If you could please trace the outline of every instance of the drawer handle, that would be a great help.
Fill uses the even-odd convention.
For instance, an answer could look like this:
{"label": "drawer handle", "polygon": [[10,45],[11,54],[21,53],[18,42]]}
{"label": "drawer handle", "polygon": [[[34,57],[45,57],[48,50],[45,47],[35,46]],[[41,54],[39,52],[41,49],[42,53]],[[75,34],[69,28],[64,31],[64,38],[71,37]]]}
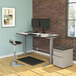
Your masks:
{"label": "drawer handle", "polygon": [[55,50],[53,51],[58,52],[62,53],[62,51]]}
{"label": "drawer handle", "polygon": [[52,55],[60,58],[64,58],[56,55]]}

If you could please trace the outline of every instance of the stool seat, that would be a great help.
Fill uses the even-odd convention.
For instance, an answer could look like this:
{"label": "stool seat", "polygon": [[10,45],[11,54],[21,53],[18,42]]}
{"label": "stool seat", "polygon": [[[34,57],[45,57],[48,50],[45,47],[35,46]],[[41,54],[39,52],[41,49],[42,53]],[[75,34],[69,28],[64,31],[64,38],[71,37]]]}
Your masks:
{"label": "stool seat", "polygon": [[19,45],[23,42],[17,41],[9,40],[9,42],[13,45]]}
{"label": "stool seat", "polygon": [[17,41],[15,41],[17,45],[21,44],[23,42]]}

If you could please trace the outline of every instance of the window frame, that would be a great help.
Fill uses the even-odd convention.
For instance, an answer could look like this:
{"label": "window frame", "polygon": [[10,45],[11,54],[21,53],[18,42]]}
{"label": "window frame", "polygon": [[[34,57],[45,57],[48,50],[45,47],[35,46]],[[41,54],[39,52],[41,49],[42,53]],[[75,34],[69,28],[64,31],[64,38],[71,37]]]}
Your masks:
{"label": "window frame", "polygon": [[[72,39],[76,38],[76,37],[74,37],[70,36],[72,37],[68,36],[68,20],[69,22],[68,17],[69,5],[71,3],[76,3],[76,2],[69,2],[69,0],[66,0],[66,11],[65,9],[66,13],[65,17],[66,16],[65,18],[67,19],[65,19],[66,21],[65,20],[66,24],[66,38],[74,38]],[[72,19],[72,21],[73,21],[73,20]]]}

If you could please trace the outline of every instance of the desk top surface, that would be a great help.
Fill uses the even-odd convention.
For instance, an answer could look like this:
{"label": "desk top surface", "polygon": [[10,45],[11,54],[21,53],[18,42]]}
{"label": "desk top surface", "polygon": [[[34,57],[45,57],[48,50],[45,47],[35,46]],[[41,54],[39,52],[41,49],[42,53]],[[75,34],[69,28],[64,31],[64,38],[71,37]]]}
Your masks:
{"label": "desk top surface", "polygon": [[26,32],[18,32],[15,34],[26,35],[36,35],[38,37],[57,37],[58,35],[59,34],[55,34],[43,33],[38,33]]}

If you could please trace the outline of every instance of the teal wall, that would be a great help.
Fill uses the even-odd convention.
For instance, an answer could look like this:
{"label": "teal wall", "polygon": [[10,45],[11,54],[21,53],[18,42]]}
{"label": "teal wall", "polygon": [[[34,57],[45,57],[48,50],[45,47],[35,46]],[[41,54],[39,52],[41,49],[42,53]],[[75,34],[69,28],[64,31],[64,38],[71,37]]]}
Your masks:
{"label": "teal wall", "polygon": [[[9,39],[18,40],[22,42],[22,44],[17,46],[16,49],[17,52],[22,52],[24,47],[23,45],[24,43],[24,36],[18,35],[17,36],[16,32],[24,32],[30,30],[32,30],[31,24],[32,12],[32,0],[0,0],[0,57],[3,56],[13,54],[13,46],[9,43]],[[2,7],[15,8],[16,12],[16,16],[15,17],[16,21],[15,25],[17,26],[14,27],[10,27],[4,28],[2,27],[2,23],[1,18],[2,20],[1,16],[2,18]],[[31,50],[32,48],[32,37],[28,36],[26,39],[26,50]]]}

